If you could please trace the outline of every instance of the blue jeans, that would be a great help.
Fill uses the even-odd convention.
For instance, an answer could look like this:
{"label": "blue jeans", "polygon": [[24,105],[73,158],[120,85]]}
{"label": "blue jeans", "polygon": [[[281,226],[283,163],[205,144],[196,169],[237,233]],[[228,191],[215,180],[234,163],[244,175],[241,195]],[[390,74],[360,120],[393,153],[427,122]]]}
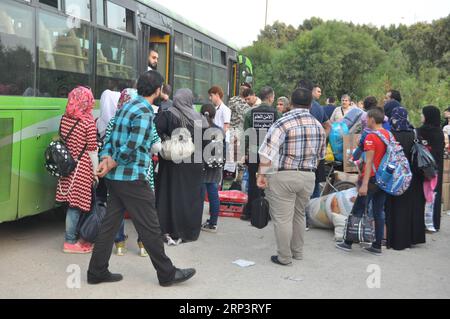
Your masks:
{"label": "blue jeans", "polygon": [[[376,240],[372,245],[374,248],[381,249],[384,235],[385,218],[384,207],[386,199],[386,193],[373,183],[373,179],[369,184],[369,190],[367,196],[358,196],[356,200],[351,214],[357,217],[362,217],[366,209],[366,205],[372,204],[372,209],[373,217],[375,221],[375,234]],[[351,245],[354,243],[350,241],[346,241],[346,244]]]}
{"label": "blue jeans", "polygon": [[321,191],[320,182],[317,182],[316,180],[315,187],[313,193],[311,197],[311,199],[319,198],[321,194]]}
{"label": "blue jeans", "polygon": [[219,216],[220,206],[219,193],[218,188],[218,184],[214,183],[204,183],[202,194],[202,198],[205,198],[206,191],[208,194],[208,198],[210,205],[210,215],[209,224],[214,226],[217,225]]}
{"label": "blue jeans", "polygon": [[125,234],[125,220],[123,219],[119,230],[117,234],[115,239],[115,243],[118,243],[126,241],[127,237]]}
{"label": "blue jeans", "polygon": [[66,215],[66,223],[65,242],[66,242],[70,244],[75,244],[78,240],[78,227],[81,215],[81,211],[77,209],[68,207]]}
{"label": "blue jeans", "polygon": [[[117,234],[116,233],[115,243],[118,243],[126,241],[128,237],[126,236],[125,231],[125,219],[123,219],[119,230]],[[142,241],[140,239],[138,236],[138,243]]]}

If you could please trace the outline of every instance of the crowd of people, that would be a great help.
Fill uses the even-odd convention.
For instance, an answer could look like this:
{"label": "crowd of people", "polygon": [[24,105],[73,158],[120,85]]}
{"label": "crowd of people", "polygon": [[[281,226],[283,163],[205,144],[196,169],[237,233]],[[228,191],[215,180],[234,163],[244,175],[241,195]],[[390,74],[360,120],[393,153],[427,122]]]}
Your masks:
{"label": "crowd of people", "polygon": [[[305,208],[311,198],[320,197],[320,183],[325,181],[324,167],[328,136],[334,122],[348,121],[362,136],[359,147],[365,152],[363,168],[359,176],[358,193],[352,214],[360,217],[370,206],[375,222],[376,241],[366,251],[380,256],[383,245],[398,250],[425,243],[425,231],[439,231],[440,224],[445,136],[442,128],[440,109],[433,106],[423,107],[422,126],[416,129],[410,123],[399,92],[393,90],[388,92],[382,107],[374,97],[367,97],[360,106],[353,103],[349,95],[342,95],[341,106],[335,106],[336,98],[328,97],[326,107],[319,104],[322,88],[306,80],[300,81],[290,97],[277,97],[270,86],[262,87],[257,97],[250,83],[241,84],[238,96],[232,97],[225,106],[223,89],[215,85],[209,91],[210,103],[202,105],[200,113],[194,109],[194,94],[188,89],[178,89],[170,100],[171,90],[157,71],[150,70],[138,78],[136,87],[119,92],[105,91],[101,98],[101,116],[96,121],[93,116],[94,98],[89,88],[78,87],[69,94],[66,112],[61,121],[61,135],[68,137],[66,142],[71,154],[79,158],[78,166],[70,176],[59,179],[56,200],[68,204],[64,253],[92,254],[87,281],[92,284],[122,280],[122,275],[109,273],[108,264],[115,242],[115,253],[122,257],[127,251],[124,217],[128,212],[137,231],[140,256],[149,257],[157,272],[160,285],[167,286],[187,280],[195,274],[195,269],[177,269],[165,253],[164,243],[174,246],[198,240],[201,231],[217,233],[219,217],[219,191],[222,186],[224,166],[228,154],[248,172],[248,201],[241,219],[249,220],[253,211],[252,203],[263,195],[268,200],[277,244],[277,254],[271,257],[271,262],[285,266],[302,259],[306,224]],[[379,134],[389,139],[393,136],[401,145],[413,171],[413,179],[407,192],[399,197],[389,196],[377,186],[374,176],[386,152],[386,146]],[[107,210],[95,243],[86,243],[77,233],[81,214],[92,211],[93,185],[97,188],[94,197],[107,203]],[[428,147],[438,166],[438,178],[432,186],[415,168],[411,149],[416,139]],[[425,206],[430,203],[434,214],[430,225],[425,225]],[[210,219],[202,220],[206,194],[209,202]],[[352,241],[343,241],[335,247],[351,252]],[[450,133],[450,109],[445,113],[447,120],[444,131]],[[246,149],[242,160],[235,157],[242,143]],[[254,132],[243,139],[238,137],[237,131]],[[184,153],[183,161],[173,160],[176,152]]]}

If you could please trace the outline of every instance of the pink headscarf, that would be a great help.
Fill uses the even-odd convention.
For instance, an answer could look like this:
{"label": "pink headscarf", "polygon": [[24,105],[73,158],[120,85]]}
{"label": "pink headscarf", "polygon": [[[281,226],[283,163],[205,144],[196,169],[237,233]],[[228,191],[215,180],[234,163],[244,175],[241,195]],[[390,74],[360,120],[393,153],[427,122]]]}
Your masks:
{"label": "pink headscarf", "polygon": [[120,96],[117,108],[118,110],[122,109],[124,105],[125,105],[129,102],[134,99],[138,96],[137,90],[132,88],[127,88],[122,91]]}
{"label": "pink headscarf", "polygon": [[92,113],[95,102],[91,89],[81,86],[74,89],[69,93],[68,98],[68,102],[66,107],[66,111],[65,115],[70,118],[80,120],[90,120],[94,121],[93,113]]}

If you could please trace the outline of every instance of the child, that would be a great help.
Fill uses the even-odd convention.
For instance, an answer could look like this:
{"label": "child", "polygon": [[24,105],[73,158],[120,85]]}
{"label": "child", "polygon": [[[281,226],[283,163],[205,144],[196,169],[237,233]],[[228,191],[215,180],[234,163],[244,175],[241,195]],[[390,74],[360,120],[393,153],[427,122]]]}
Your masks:
{"label": "child", "polygon": [[[219,194],[218,188],[222,178],[223,166],[225,153],[224,152],[224,145],[225,133],[221,128],[214,124],[214,120],[216,113],[215,107],[211,104],[206,104],[201,107],[201,112],[207,119],[210,127],[205,134],[205,136],[209,137],[208,144],[205,148],[204,156],[205,168],[205,179],[202,198],[204,198],[207,191],[210,208],[210,219],[202,225],[202,230],[207,232],[216,233],[220,207]],[[217,145],[213,145],[213,143],[217,143]]]}
{"label": "child", "polygon": [[[364,166],[359,176],[359,183],[358,196],[356,200],[352,211],[352,215],[362,217],[366,209],[366,205],[372,204],[373,215],[375,220],[375,230],[376,240],[370,248],[364,248],[368,252],[377,255],[381,255],[381,249],[384,232],[385,219],[384,214],[384,206],[386,197],[386,193],[381,190],[376,184],[375,175],[386,152],[387,147],[383,141],[373,131],[377,131],[385,136],[388,141],[390,139],[389,132],[383,128],[384,112],[381,108],[374,108],[368,112],[368,128],[372,131],[368,131],[363,143],[365,155],[364,160]],[[351,251],[353,242],[349,241],[345,241],[336,245],[337,248],[348,252]]]}

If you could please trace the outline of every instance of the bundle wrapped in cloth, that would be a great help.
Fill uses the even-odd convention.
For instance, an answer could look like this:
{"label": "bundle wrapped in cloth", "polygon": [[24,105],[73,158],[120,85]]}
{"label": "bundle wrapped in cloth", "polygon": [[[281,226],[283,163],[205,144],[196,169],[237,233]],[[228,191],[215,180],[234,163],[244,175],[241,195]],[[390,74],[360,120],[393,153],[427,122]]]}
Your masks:
{"label": "bundle wrapped in cloth", "polygon": [[356,188],[349,189],[311,200],[306,208],[306,213],[309,218],[310,226],[318,228],[330,229],[334,229],[335,226],[344,224],[346,219],[350,214],[357,196],[357,192]]}

